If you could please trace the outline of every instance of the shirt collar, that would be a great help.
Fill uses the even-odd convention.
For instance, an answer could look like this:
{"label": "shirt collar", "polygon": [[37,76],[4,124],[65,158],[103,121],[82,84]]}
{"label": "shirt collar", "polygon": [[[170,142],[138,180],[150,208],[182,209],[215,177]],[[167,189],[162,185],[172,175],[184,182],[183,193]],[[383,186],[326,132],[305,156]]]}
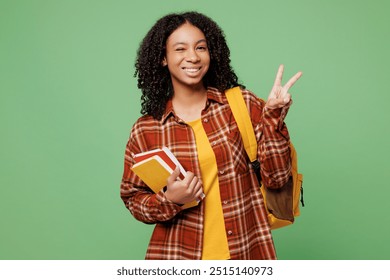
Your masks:
{"label": "shirt collar", "polygon": [[[222,104],[226,103],[226,97],[217,89],[212,87],[208,87],[207,90],[207,103],[206,107],[208,107],[211,101],[212,102],[216,102]],[[165,123],[168,118],[172,115],[172,116],[176,117],[176,115],[173,108],[172,99],[169,99],[166,105],[166,108],[164,113],[162,116],[162,123]]]}

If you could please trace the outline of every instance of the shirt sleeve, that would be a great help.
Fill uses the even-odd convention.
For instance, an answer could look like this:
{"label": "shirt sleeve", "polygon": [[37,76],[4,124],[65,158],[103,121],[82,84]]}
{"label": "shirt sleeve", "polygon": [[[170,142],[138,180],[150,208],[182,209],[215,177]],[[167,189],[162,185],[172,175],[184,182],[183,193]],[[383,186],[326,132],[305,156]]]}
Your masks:
{"label": "shirt sleeve", "polygon": [[262,182],[266,187],[275,189],[281,187],[287,183],[291,175],[290,139],[288,130],[284,120],[291,105],[292,101],[282,108],[276,109],[270,109],[265,107],[265,101],[261,99],[255,98],[251,105],[251,116],[254,126],[255,132],[258,142],[258,158],[259,158]]}
{"label": "shirt sleeve", "polygon": [[124,168],[120,190],[120,195],[125,205],[135,218],[140,221],[145,223],[149,223],[163,222],[171,219],[183,209],[180,206],[168,200],[163,191],[155,194],[151,189],[147,187],[131,169],[132,165],[134,164],[133,155],[140,152],[136,141],[141,137],[136,128],[133,127],[129,140],[126,146],[124,161]]}

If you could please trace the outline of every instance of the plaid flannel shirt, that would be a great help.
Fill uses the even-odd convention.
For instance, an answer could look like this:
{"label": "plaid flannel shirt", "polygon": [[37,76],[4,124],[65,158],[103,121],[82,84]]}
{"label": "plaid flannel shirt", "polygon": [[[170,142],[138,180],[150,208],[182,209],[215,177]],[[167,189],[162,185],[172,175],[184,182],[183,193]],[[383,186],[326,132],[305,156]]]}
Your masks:
{"label": "plaid flannel shirt", "polygon": [[[186,170],[191,171],[197,176],[201,178],[200,168],[198,163],[195,137],[190,126],[176,116],[170,100],[162,119],[157,120],[150,116],[143,116],[137,120],[132,129],[125,153],[124,171],[121,186],[121,197],[125,205],[136,219],[145,223],[156,223],[146,254],[146,259],[200,259],[202,251],[204,206],[201,202],[195,207],[183,210],[180,206],[166,199],[163,191],[154,194],[130,169],[134,162],[133,158],[134,154],[166,146],[173,152]],[[221,200],[231,259],[277,259],[263,201],[257,180],[245,151],[240,133],[224,94],[213,88],[208,88],[208,100],[201,116],[202,123],[216,157]],[[261,174],[264,185],[271,188],[278,188],[287,182],[291,173],[291,164],[289,152],[289,135],[284,120],[290,104],[282,109],[265,109],[265,102],[247,90],[242,90],[251,118],[258,142],[258,156],[261,163]]]}

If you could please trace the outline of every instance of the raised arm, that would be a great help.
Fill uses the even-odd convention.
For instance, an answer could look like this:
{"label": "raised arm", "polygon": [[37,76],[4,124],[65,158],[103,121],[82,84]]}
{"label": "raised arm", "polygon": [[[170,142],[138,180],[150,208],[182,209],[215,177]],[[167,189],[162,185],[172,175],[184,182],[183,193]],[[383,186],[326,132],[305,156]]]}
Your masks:
{"label": "raised arm", "polygon": [[290,106],[292,102],[290,93],[288,91],[301,76],[301,72],[296,73],[283,87],[282,80],[284,67],[282,64],[278,70],[274,84],[262,112],[261,136],[259,143],[259,155],[261,166],[261,174],[264,185],[269,188],[279,188],[286,184],[291,175],[290,143],[290,139],[288,131],[284,121]]}

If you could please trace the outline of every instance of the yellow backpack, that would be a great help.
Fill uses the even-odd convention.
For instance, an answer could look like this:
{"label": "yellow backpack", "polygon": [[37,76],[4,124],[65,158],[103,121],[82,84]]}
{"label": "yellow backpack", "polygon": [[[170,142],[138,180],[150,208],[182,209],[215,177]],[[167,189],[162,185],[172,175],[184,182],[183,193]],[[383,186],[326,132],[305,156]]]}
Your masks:
{"label": "yellow backpack", "polygon": [[303,194],[303,189],[302,185],[303,181],[303,175],[298,173],[297,158],[297,154],[295,149],[290,141],[290,152],[292,163],[292,179],[290,179],[286,185],[279,189],[269,189],[262,185],[260,174],[260,165],[257,159],[257,142],[249,114],[239,86],[224,91],[239,129],[244,145],[246,151],[257,176],[266,207],[269,223],[272,230],[292,224],[294,222],[294,218],[300,215],[299,200],[304,207]]}

